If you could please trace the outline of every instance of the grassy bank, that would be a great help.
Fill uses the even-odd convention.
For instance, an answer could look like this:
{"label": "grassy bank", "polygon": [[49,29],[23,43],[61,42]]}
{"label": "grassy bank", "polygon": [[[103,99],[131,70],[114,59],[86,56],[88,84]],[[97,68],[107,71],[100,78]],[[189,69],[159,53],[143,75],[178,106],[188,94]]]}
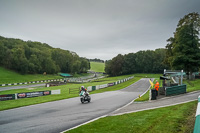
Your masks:
{"label": "grassy bank", "polygon": [[22,75],[13,71],[5,69],[6,68],[0,67],[0,84],[15,83],[27,82],[34,81],[46,80],[51,79],[59,79],[64,77],[62,77],[57,75],[53,75],[47,74],[48,75],[38,74],[30,74]]}
{"label": "grassy bank", "polygon": [[184,80],[183,83],[184,84],[188,85],[187,86],[187,92],[195,91],[200,90],[200,79],[197,79],[192,81]]}
{"label": "grassy bank", "polygon": [[109,133],[107,132],[116,133],[168,133],[192,133],[195,120],[196,107],[197,103],[196,101],[192,102],[191,102],[174,106],[144,111],[133,113],[117,116],[111,116],[99,119],[99,120],[93,122],[69,131],[66,133],[75,133],[79,132],[84,133]]}
{"label": "grassy bank", "polygon": [[[120,79],[123,79],[130,76],[131,75],[127,75],[125,76],[121,76],[110,78],[112,77],[101,79],[101,81],[99,82],[94,82],[79,84],[70,84],[70,83],[66,85],[51,87],[48,88],[44,87],[39,87],[22,89],[10,90],[4,91],[0,91],[0,95],[5,94],[12,94],[26,92],[42,91],[47,90],[54,90],[59,89],[61,90],[61,94],[57,95],[52,95],[40,97],[28,98],[15,100],[1,101],[0,102],[0,110],[4,110],[14,108],[30,105],[36,104],[53,101],[70,98],[79,96],[77,92],[77,94],[69,94],[69,88],[80,88],[80,86],[86,86],[84,87],[99,85],[114,82]],[[136,77],[126,82],[110,87],[98,90],[91,92],[91,94],[105,92],[105,91],[109,91],[118,90],[126,87],[141,79]]]}
{"label": "grassy bank", "polygon": [[106,72],[104,71],[105,67],[105,63],[95,62],[90,62],[91,70],[90,68],[91,71],[100,72]]}

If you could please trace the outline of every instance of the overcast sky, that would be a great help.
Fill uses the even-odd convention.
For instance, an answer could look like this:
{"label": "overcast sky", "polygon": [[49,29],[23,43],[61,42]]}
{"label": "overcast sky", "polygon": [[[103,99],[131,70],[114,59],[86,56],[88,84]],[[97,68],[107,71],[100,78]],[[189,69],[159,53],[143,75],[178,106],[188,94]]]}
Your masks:
{"label": "overcast sky", "polygon": [[111,59],[118,54],[126,54],[139,51],[140,50],[154,50],[158,48],[164,48],[167,44],[166,40],[173,35],[179,19],[191,12],[196,12],[200,13],[200,0],[0,0],[0,36],[11,38],[18,38],[26,41],[28,40],[46,43],[55,48],[59,48],[76,52],[79,56],[89,58],[99,58],[105,60]]}

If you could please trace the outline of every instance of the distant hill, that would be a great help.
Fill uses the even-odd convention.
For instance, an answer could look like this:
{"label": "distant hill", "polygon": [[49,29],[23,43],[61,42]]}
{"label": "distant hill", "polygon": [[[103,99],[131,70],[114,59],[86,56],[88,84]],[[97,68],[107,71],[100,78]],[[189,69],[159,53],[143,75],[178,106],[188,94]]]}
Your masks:
{"label": "distant hill", "polygon": [[105,72],[104,68],[105,70],[105,63],[97,62],[90,62],[91,70],[90,68],[91,71],[100,72]]}

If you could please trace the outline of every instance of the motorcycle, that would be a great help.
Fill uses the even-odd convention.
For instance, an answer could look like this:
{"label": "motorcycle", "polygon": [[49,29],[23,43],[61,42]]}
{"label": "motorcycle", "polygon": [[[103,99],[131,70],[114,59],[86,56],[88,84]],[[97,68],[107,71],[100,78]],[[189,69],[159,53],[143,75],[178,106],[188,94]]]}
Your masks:
{"label": "motorcycle", "polygon": [[86,101],[90,102],[91,101],[91,97],[89,96],[89,92],[81,91],[79,95],[80,95],[80,99],[81,103],[84,103]]}

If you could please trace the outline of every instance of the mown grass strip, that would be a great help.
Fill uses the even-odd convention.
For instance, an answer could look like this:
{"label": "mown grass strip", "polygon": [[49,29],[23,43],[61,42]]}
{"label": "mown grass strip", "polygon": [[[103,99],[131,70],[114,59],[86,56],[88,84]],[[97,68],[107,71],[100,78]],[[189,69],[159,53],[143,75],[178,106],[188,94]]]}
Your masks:
{"label": "mown grass strip", "polygon": [[99,133],[151,133],[192,133],[195,120],[196,106],[197,102],[193,100],[193,102],[186,103],[178,105],[167,107],[156,109],[144,111],[117,116],[111,116],[99,119],[99,120],[93,122],[69,131],[66,133],[78,133],[76,132],[85,133],[94,133],[92,132]]}

